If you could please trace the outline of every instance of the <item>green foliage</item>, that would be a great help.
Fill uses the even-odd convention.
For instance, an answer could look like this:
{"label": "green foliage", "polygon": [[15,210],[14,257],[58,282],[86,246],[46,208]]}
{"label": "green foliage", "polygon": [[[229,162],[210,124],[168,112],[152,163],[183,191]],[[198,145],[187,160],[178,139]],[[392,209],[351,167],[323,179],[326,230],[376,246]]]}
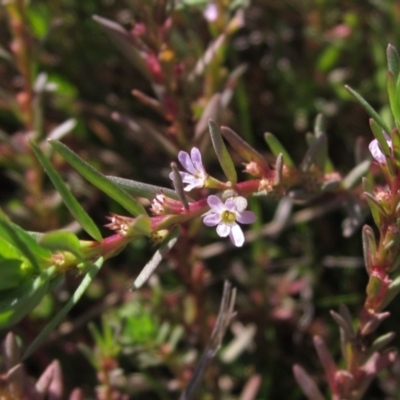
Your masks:
{"label": "green foliage", "polygon": [[141,204],[136,201],[122,189],[97,171],[66,146],[59,142],[51,141],[50,144],[75,168],[90,182],[108,195],[116,201],[128,211],[134,215],[147,215],[146,211]]}

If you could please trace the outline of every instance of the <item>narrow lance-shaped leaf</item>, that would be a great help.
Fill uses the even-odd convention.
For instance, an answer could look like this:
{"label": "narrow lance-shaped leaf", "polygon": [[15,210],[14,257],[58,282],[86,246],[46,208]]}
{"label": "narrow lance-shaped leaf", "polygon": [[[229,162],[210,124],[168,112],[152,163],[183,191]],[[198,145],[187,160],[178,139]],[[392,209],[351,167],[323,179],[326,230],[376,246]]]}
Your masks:
{"label": "narrow lance-shaped leaf", "polygon": [[11,53],[6,50],[3,46],[0,46],[0,58],[9,62],[11,63],[9,64],[13,64],[14,60],[14,58],[11,54]]}
{"label": "narrow lance-shaped leaf", "polygon": [[141,287],[148,279],[163,259],[164,255],[168,253],[176,243],[179,236],[180,230],[178,226],[177,226],[169,233],[164,241],[156,252],[151,259],[142,270],[134,282],[132,289],[137,289]]}
{"label": "narrow lance-shaped leaf", "polygon": [[147,215],[146,211],[142,205],[135,200],[125,191],[108,179],[79,157],[79,156],[66,146],[60,142],[54,141],[50,141],[51,145],[84,177],[95,186],[112,198],[128,211],[136,216],[142,214]]}
{"label": "narrow lance-shaped leaf", "polygon": [[390,312],[384,312],[380,313],[375,313],[363,327],[360,332],[362,336],[370,335],[372,333],[376,331],[376,330],[382,322],[390,316]]}
{"label": "narrow lance-shaped leaf", "polygon": [[213,120],[209,120],[209,126],[210,134],[213,146],[218,159],[223,171],[227,178],[232,184],[236,184],[237,180],[237,176],[235,167],[231,157],[223,141],[222,135],[219,127]]}
{"label": "narrow lance-shaped leaf", "polygon": [[92,18],[101,26],[115,45],[127,59],[129,61],[150,81],[152,81],[151,74],[146,66],[144,61],[138,50],[134,46],[131,41],[130,33],[118,24],[112,21],[102,17],[95,15]]}
{"label": "narrow lance-shaped leaf", "polygon": [[325,140],[321,146],[315,159],[315,162],[320,169],[325,172],[332,171],[333,167],[328,157],[328,148],[325,122],[322,114],[318,114],[315,121],[314,126],[314,134],[316,139],[322,136],[325,136]]}
{"label": "narrow lance-shaped leaf", "polygon": [[283,155],[283,160],[286,165],[290,167],[294,167],[294,163],[291,158],[289,154],[276,137],[272,133],[269,132],[265,133],[264,138],[271,150],[273,154],[277,157],[281,154]]}
{"label": "narrow lance-shaped leaf", "polygon": [[396,123],[396,126],[399,127],[400,121],[400,102],[399,104],[400,96],[400,81],[399,77],[396,77],[390,70],[387,74],[387,88],[389,100],[390,107]]}
{"label": "narrow lance-shaped leaf", "polygon": [[37,244],[34,238],[32,237],[21,228],[9,221],[0,213],[0,237],[1,237],[20,251],[23,256],[27,259],[36,270],[38,273],[41,269],[40,263],[49,261],[51,257],[51,252]]}
{"label": "narrow lance-shaped leaf", "polygon": [[362,184],[364,191],[364,193],[368,193],[367,197],[366,195],[367,202],[370,208],[374,221],[378,227],[379,225],[380,227],[381,216],[386,214],[383,209],[381,205],[379,203],[372,195],[373,188],[372,185],[368,179],[364,178],[362,180]]}
{"label": "narrow lance-shaped leaf", "polygon": [[[130,194],[135,196],[142,197],[149,199],[153,199],[157,194],[164,194],[171,199],[180,200],[180,198],[177,193],[173,190],[168,188],[153,185],[136,181],[118,177],[112,176],[107,176],[107,180],[108,179],[125,191]],[[191,202],[195,201],[186,195],[186,198]]]}
{"label": "narrow lance-shaped leaf", "polygon": [[326,145],[326,135],[321,135],[311,144],[306,153],[300,166],[300,169],[305,172],[309,170],[309,169],[314,163],[321,169],[323,170],[326,159],[323,159],[324,149]]}
{"label": "narrow lance-shaped leaf", "polygon": [[[371,194],[367,192],[364,192],[364,194],[371,209],[373,208],[378,211],[380,218],[381,216],[385,217],[388,215],[387,214],[384,208],[377,198],[376,198]],[[378,226],[380,225],[379,220],[377,224]]]}
{"label": "narrow lance-shaped leaf", "polygon": [[43,105],[43,95],[47,85],[48,77],[46,73],[40,73],[37,77],[34,83],[34,88],[35,96],[33,102],[34,129],[34,140],[38,140],[38,139],[43,137],[44,130],[43,119],[43,112],[44,114]]}
{"label": "narrow lance-shaped leaf", "polygon": [[146,140],[151,139],[152,143],[156,144],[163,152],[167,153],[172,156],[174,156],[178,153],[178,149],[176,145],[166,138],[162,131],[158,130],[151,122],[144,120],[137,121],[130,118],[117,112],[113,112],[111,116],[115,121],[120,123],[126,127],[134,136],[142,136]]}
{"label": "narrow lance-shaped leaf", "polygon": [[371,164],[371,160],[364,160],[364,161],[354,167],[346,176],[342,181],[342,187],[347,190],[353,188],[367,173]]}
{"label": "narrow lance-shaped leaf", "polygon": [[321,337],[316,335],[313,339],[315,349],[316,349],[319,358],[324,368],[328,381],[331,391],[335,391],[336,387],[336,383],[335,376],[337,371],[337,367],[330,352],[327,347],[324,341]]}
{"label": "narrow lance-shaped leaf", "polygon": [[208,102],[202,113],[202,115],[195,127],[194,140],[199,141],[200,139],[206,131],[208,127],[209,121],[211,119],[215,120],[220,116],[221,110],[221,93],[215,93]]}
{"label": "narrow lance-shaped leaf", "polygon": [[253,161],[261,166],[266,170],[269,171],[269,166],[265,158],[246,142],[235,132],[231,129],[224,126],[220,128],[222,134],[229,143],[245,160],[249,161]]}
{"label": "narrow lance-shaped leaf", "polygon": [[335,321],[343,330],[345,334],[346,340],[349,341],[353,340],[355,336],[355,334],[350,322],[340,314],[332,310],[331,309],[330,313],[332,317]]}
{"label": "narrow lance-shaped leaf", "polygon": [[398,53],[396,49],[393,45],[389,44],[386,51],[388,66],[388,70],[397,78],[400,72],[400,58]]}
{"label": "narrow lance-shaped leaf", "polygon": [[103,238],[98,228],[91,218],[86,212],[73,195],[51,163],[35,143],[31,143],[31,147],[48,175],[53,184],[61,196],[66,206],[74,217],[88,234],[96,240],[99,241]]}
{"label": "narrow lance-shaped leaf", "polygon": [[53,331],[65,316],[73,307],[77,303],[91,283],[103,264],[103,258],[99,258],[90,268],[74,293],[66,304],[56,316],[52,319],[35,339],[24,353],[23,358],[24,359],[28,358],[44,341],[47,337],[51,331]]}
{"label": "narrow lance-shaped leaf", "polygon": [[303,392],[309,400],[325,400],[314,381],[309,375],[302,367],[298,365],[293,365],[293,373],[298,384],[301,388]]}
{"label": "narrow lance-shaped leaf", "polygon": [[277,157],[275,167],[275,171],[274,184],[275,186],[279,186],[281,184],[283,175],[283,156],[281,152]]}
{"label": "narrow lance-shaped leaf", "polygon": [[179,199],[182,203],[186,211],[190,210],[189,209],[189,206],[184,189],[182,179],[177,166],[175,162],[171,163],[171,167],[173,175],[172,174],[173,179],[173,183],[175,190],[179,197]]}
{"label": "narrow lance-shaped leaf", "polygon": [[396,334],[393,332],[389,332],[375,339],[371,346],[369,350],[369,354],[372,355],[372,353],[381,351],[383,349],[395,338]]}
{"label": "narrow lance-shaped leaf", "polygon": [[76,119],[72,118],[70,118],[59,125],[50,132],[47,137],[48,140],[59,140],[61,139],[75,128],[77,123]]}
{"label": "narrow lance-shaped leaf", "polygon": [[79,260],[83,260],[83,255],[81,249],[81,245],[77,236],[70,232],[63,232],[60,231],[56,232],[51,232],[42,236],[40,240],[40,244],[44,247],[52,251],[67,251],[71,253],[76,256]]}
{"label": "narrow lance-shaped leaf", "polygon": [[384,131],[388,133],[390,132],[390,128],[389,127],[383,119],[372,107],[363,97],[350,87],[347,85],[344,86],[363,107],[367,112],[378,124]]}
{"label": "narrow lance-shaped leaf", "polygon": [[342,356],[347,363],[351,355],[348,351],[348,344],[355,338],[355,334],[353,329],[350,323],[341,315],[332,310],[331,309],[330,313],[332,317],[339,326],[340,328],[340,340],[341,350]]}
{"label": "narrow lance-shaped leaf", "polygon": [[315,137],[319,137],[324,134],[325,134],[326,130],[325,122],[322,114],[318,114],[315,120],[314,127],[314,131]]}
{"label": "narrow lance-shaped leaf", "polygon": [[371,227],[365,224],[362,231],[362,238],[363,248],[364,260],[365,264],[368,274],[370,274],[374,265],[374,261],[376,253],[376,242],[374,233]]}
{"label": "narrow lance-shaped leaf", "polygon": [[35,278],[27,279],[16,288],[11,290],[4,291],[0,293],[0,328],[3,329],[10,327],[18,322],[33,310],[33,309],[50,290],[50,284],[51,280],[58,282],[54,277],[55,268],[48,268]]}
{"label": "narrow lance-shaped leaf", "polygon": [[202,355],[198,362],[190,380],[178,400],[188,400],[193,399],[198,390],[198,387],[205,372],[221,346],[223,338],[230,323],[234,315],[234,308],[236,296],[236,288],[233,288],[229,282],[225,281],[223,293],[221,301],[220,308],[216,322],[210,338]]}
{"label": "narrow lance-shaped leaf", "polygon": [[391,155],[391,151],[389,146],[387,142],[387,138],[381,128],[374,119],[371,118],[369,121],[370,127],[372,132],[377,140],[379,144],[381,149],[386,156],[390,156]]}
{"label": "narrow lance-shaped leaf", "polygon": [[[398,128],[397,127],[392,130],[391,135],[393,151],[393,159],[397,167],[400,167],[400,133]],[[394,172],[392,167],[389,171],[390,172],[392,176],[394,176]],[[389,161],[388,163],[388,167],[391,167],[391,163]]]}
{"label": "narrow lance-shaped leaf", "polygon": [[382,303],[381,308],[383,309],[387,307],[391,302],[400,292],[400,276],[397,276],[390,284],[384,300]]}
{"label": "narrow lance-shaped leaf", "polygon": [[225,41],[227,36],[224,32],[223,34],[219,35],[213,42],[212,41],[202,56],[197,62],[195,67],[193,71],[189,74],[188,79],[189,82],[193,81],[196,77],[201,75],[205,69],[219,53],[219,52]]}

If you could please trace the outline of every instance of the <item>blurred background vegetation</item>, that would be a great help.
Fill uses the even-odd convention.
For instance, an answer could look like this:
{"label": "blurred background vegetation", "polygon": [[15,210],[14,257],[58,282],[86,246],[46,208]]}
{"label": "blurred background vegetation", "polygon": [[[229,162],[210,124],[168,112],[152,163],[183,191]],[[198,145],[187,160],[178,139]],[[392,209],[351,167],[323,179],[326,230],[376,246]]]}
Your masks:
{"label": "blurred background vegetation", "polygon": [[[103,0],[31,0],[22,14],[31,69],[25,77],[13,54],[13,17],[6,0],[0,10],[0,206],[13,221],[30,230],[78,229],[50,183],[42,174],[27,144],[39,123],[42,141],[62,123],[71,120],[71,131],[62,140],[103,173],[169,187],[169,167],[180,149],[190,150],[197,124],[215,94],[233,86],[232,99],[212,117],[232,128],[268,158],[264,132],[274,132],[298,164],[306,151],[306,133],[312,130],[317,113],[325,115],[329,144],[329,154],[336,170],[345,175],[364,155],[371,137],[367,115],[344,88],[345,83],[358,90],[383,115],[389,115],[386,104],[386,44],[400,45],[400,5],[396,0],[358,0],[216,1],[228,22],[239,8],[243,8],[243,21],[228,36],[218,56],[194,85],[168,89],[180,107],[179,117],[167,117],[131,94],[134,89],[154,98],[154,81],[149,80],[119,51],[92,15],[109,19],[130,30],[142,23],[155,33],[166,19],[162,14],[167,1]],[[253,238],[242,250],[212,246],[218,236],[192,224],[176,254],[164,262],[147,287],[130,293],[129,286],[154,251],[152,245],[141,239],[107,263],[80,303],[25,365],[31,376],[38,376],[55,357],[61,362],[66,393],[79,386],[87,398],[96,398],[176,399],[187,383],[211,333],[217,315],[224,279],[228,279],[238,290],[236,307],[237,315],[224,340],[222,349],[206,373],[197,398],[201,399],[303,399],[290,370],[295,362],[307,368],[324,387],[322,370],[312,345],[312,335],[321,334],[339,360],[339,333],[328,312],[343,303],[355,314],[364,300],[365,280],[359,227],[345,231],[349,199],[333,202],[328,196],[293,206],[298,219],[283,229],[271,229],[278,202],[265,196],[251,201],[251,209],[259,215]],[[159,56],[172,49],[174,68],[180,65],[191,71],[211,43],[226,29],[223,18],[212,24],[203,15],[208,1],[179,1],[165,45],[157,41]],[[51,160],[85,208],[102,227],[110,211],[123,214],[123,210],[89,185],[55,153]],[[77,286],[77,277],[73,273],[29,315],[12,330],[26,343],[31,342],[52,315],[59,310]],[[371,386],[368,399],[399,399],[399,362]],[[391,304],[392,318],[382,324],[382,332],[398,329],[399,300]],[[41,98],[24,99],[28,75],[33,92],[46,80]],[[208,171],[219,168],[211,149],[203,152]],[[247,67],[238,78],[228,76],[240,66]],[[169,68],[167,60],[162,66],[167,79]],[[160,136],[167,139],[168,146],[158,140]],[[372,221],[363,208],[366,222]],[[179,128],[186,138],[179,140]],[[154,29],[145,21],[154,20]]]}

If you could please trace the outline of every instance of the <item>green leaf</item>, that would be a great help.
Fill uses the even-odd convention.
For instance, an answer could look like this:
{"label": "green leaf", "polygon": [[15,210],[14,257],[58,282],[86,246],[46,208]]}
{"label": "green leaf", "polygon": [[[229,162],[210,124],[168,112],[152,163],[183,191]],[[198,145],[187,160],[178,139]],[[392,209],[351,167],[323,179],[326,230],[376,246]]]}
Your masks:
{"label": "green leaf", "polygon": [[273,154],[277,157],[281,154],[282,154],[284,163],[288,166],[290,167],[294,167],[294,163],[291,158],[289,154],[276,137],[271,133],[267,132],[264,136],[265,140],[270,148]]}
{"label": "green leaf", "polygon": [[139,72],[151,82],[153,81],[151,74],[144,61],[140,53],[131,42],[132,39],[131,34],[120,25],[110,20],[94,15],[92,18],[101,26],[114,44],[119,50],[134,67],[138,69]]}
{"label": "green leaf", "polygon": [[20,227],[7,220],[4,215],[0,213],[0,238],[11,244],[13,246],[27,259],[38,273],[41,269],[40,263],[43,262],[47,263],[51,258],[51,252],[44,248],[38,245],[34,238],[32,237]]}
{"label": "green leaf", "polygon": [[[135,181],[123,178],[112,176],[107,176],[107,180],[108,179],[125,191],[130,194],[135,196],[142,197],[152,200],[156,195],[161,194],[161,193],[168,197],[176,200],[180,200],[179,196],[175,191],[171,189]],[[194,201],[187,196],[186,196],[190,202]]]}
{"label": "green leaf", "polygon": [[277,157],[275,167],[275,171],[274,186],[278,186],[282,183],[283,173],[283,156],[281,152]]}
{"label": "green leaf", "polygon": [[214,121],[210,119],[209,124],[210,135],[214,149],[223,171],[229,181],[233,184],[237,184],[237,176],[235,167],[231,157],[223,141],[222,135],[219,127]]}
{"label": "green leaf", "polygon": [[150,217],[142,215],[141,215],[136,218],[131,226],[129,232],[133,231],[141,235],[150,236],[151,234],[151,221]]}
{"label": "green leaf", "polygon": [[215,93],[209,100],[206,105],[201,114],[201,116],[197,123],[195,127],[194,141],[199,142],[208,129],[210,119],[216,119],[220,118],[222,105],[221,104],[221,93]]}
{"label": "green leaf", "polygon": [[373,194],[373,189],[372,185],[370,181],[364,177],[362,180],[363,189],[365,194],[367,194],[366,198],[372,214],[374,221],[377,226],[380,226],[381,219],[381,215],[385,215],[386,214],[377,200],[373,197],[372,192]]}
{"label": "green leaf", "polygon": [[364,260],[366,268],[368,275],[370,275],[373,267],[374,267],[374,261],[376,253],[376,249],[377,249],[375,236],[373,231],[371,227],[367,225],[365,225],[362,230],[362,236],[363,250]]}
{"label": "green leaf", "polygon": [[52,251],[67,251],[71,253],[76,256],[79,260],[83,260],[83,255],[81,249],[81,245],[77,236],[70,232],[53,232],[46,234],[42,236],[39,243],[44,247]]}
{"label": "green leaf", "polygon": [[342,187],[347,190],[353,188],[369,170],[370,164],[371,164],[371,160],[365,160],[359,164],[352,169],[346,176],[342,181]]}
{"label": "green leaf", "polygon": [[77,200],[73,195],[51,163],[36,144],[32,142],[31,147],[57,190],[61,196],[66,206],[85,231],[93,238],[98,241],[102,241],[102,236],[96,225]]}
{"label": "green leaf", "polygon": [[115,121],[120,123],[123,125],[136,136],[142,136],[144,140],[151,140],[151,142],[157,145],[164,153],[168,153],[169,155],[174,156],[178,153],[179,150],[176,145],[171,142],[165,135],[162,130],[157,129],[152,123],[144,119],[140,121],[136,121],[126,116],[116,112],[112,112],[112,117]]}
{"label": "green leaf", "polygon": [[34,279],[26,279],[23,284],[19,285],[17,288],[0,292],[0,328],[2,329],[7,328],[15,324],[32,311],[50,289],[50,283],[53,278],[55,270],[54,268],[49,268],[41,273],[39,276]]}
{"label": "green leaf", "polygon": [[172,162],[171,165],[172,171],[172,175],[173,179],[172,179],[175,190],[178,195],[180,200],[186,211],[190,210],[189,209],[189,206],[184,189],[181,175],[176,164],[177,163]]}
{"label": "green leaf", "polygon": [[386,51],[388,65],[388,69],[394,76],[396,79],[399,75],[400,71],[400,58],[398,53],[396,49],[393,45],[389,44]]}
{"label": "green leaf", "polygon": [[397,85],[396,79],[392,72],[388,72],[387,75],[387,87],[390,107],[395,120],[397,125],[400,123],[400,112],[399,93],[399,89]]}
{"label": "green leaf", "polygon": [[374,353],[379,352],[388,346],[391,341],[397,336],[394,332],[390,332],[380,336],[376,339],[373,342],[371,346],[368,350],[368,359]]}
{"label": "green leaf", "polygon": [[390,157],[391,155],[391,151],[387,142],[387,138],[385,135],[382,131],[382,129],[373,118],[369,120],[371,130],[377,140],[379,144],[381,149],[386,156]]}
{"label": "green leaf", "polygon": [[[321,171],[328,172],[329,170],[332,171],[333,169],[332,165],[328,157],[328,144],[326,139],[321,146],[315,159],[315,162]],[[324,135],[327,140],[325,122],[322,114],[318,114],[315,121],[314,126],[314,133],[315,137],[314,141]]]}
{"label": "green leaf", "polygon": [[389,127],[383,119],[372,107],[364,98],[350,87],[346,84],[345,87],[353,96],[367,112],[378,124],[381,128],[383,130],[387,133],[391,131]]}
{"label": "green leaf", "polygon": [[16,288],[24,278],[23,273],[21,269],[23,263],[21,259],[13,259],[7,258],[9,259],[0,259],[0,291],[12,289]]}
{"label": "green leaf", "polygon": [[147,215],[146,211],[142,205],[135,200],[126,192],[92,167],[66,146],[60,142],[54,141],[50,141],[50,144],[86,179],[117,202],[129,212],[135,216],[142,215],[140,214]]}
{"label": "green leaf", "polygon": [[221,127],[221,133],[229,143],[244,159],[248,161],[252,161],[258,164],[268,171],[270,169],[268,164],[264,157],[259,153],[239,136],[236,132],[227,127]]}
{"label": "green leaf", "polygon": [[169,233],[164,241],[156,252],[151,259],[142,270],[134,282],[132,289],[139,289],[148,279],[163,259],[164,255],[168,253],[176,243],[180,233],[180,230],[178,226],[175,226],[173,230]]}
{"label": "green leaf", "polygon": [[[393,158],[391,158],[391,160],[393,159],[397,167],[400,167],[400,133],[397,127],[396,129],[393,129],[391,134],[393,153]],[[392,165],[389,161],[387,164],[389,168],[389,170],[392,176],[394,176],[394,172],[395,173],[393,168],[391,168]]]}
{"label": "green leaf", "polygon": [[91,283],[103,264],[103,258],[99,258],[90,268],[83,279],[78,287],[72,296],[66,304],[62,309],[46,326],[30,345],[23,355],[23,359],[25,359],[31,355],[43,342],[51,331],[53,331],[65,316],[73,307],[77,303]]}
{"label": "green leaf", "polygon": [[76,119],[70,118],[62,123],[56,127],[48,134],[47,139],[50,140],[59,140],[63,138],[64,136],[70,132],[76,127],[77,123]]}
{"label": "green leaf", "polygon": [[13,259],[13,258],[17,259],[21,259],[22,256],[20,252],[16,247],[11,244],[6,240],[4,238],[0,237],[0,259]]}
{"label": "green leaf", "polygon": [[390,284],[384,300],[381,305],[382,309],[386,308],[390,303],[400,292],[400,276],[397,276]]}
{"label": "green leaf", "polygon": [[305,172],[309,170],[309,169],[313,164],[317,165],[319,169],[323,169],[325,164],[326,159],[323,158],[324,153],[326,154],[325,148],[326,146],[326,136],[324,134],[315,139],[315,140],[310,146],[307,151],[300,166],[300,169]]}
{"label": "green leaf", "polygon": [[14,61],[14,58],[10,52],[6,50],[3,46],[0,46],[0,58],[4,60],[9,62],[11,65]]}

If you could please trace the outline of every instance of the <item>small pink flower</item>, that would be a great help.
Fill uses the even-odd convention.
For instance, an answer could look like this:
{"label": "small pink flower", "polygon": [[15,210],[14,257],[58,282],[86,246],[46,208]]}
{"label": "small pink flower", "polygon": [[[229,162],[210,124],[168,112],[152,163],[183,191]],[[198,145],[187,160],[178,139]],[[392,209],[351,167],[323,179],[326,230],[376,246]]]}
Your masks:
{"label": "small pink flower", "polygon": [[203,15],[208,22],[213,22],[217,20],[219,12],[218,7],[215,3],[211,2],[206,6],[206,7]]}
{"label": "small pink flower", "polygon": [[[177,157],[182,165],[188,172],[180,172],[183,183],[188,185],[183,189],[186,191],[190,191],[195,188],[203,188],[208,177],[208,175],[206,172],[202,163],[202,159],[201,154],[198,148],[193,147],[189,156],[188,152],[180,151]],[[173,180],[173,172],[168,176]]]}
{"label": "small pink flower", "polygon": [[[375,139],[369,143],[369,149],[373,157],[378,163],[382,164],[386,164],[386,158],[380,147],[379,142]],[[391,139],[387,138],[386,140],[389,147],[390,148],[392,148],[392,143]]]}
{"label": "small pink flower", "polygon": [[207,202],[211,209],[204,215],[203,223],[207,226],[217,226],[216,230],[218,235],[221,237],[225,237],[229,235],[230,239],[235,246],[240,247],[244,244],[244,235],[241,228],[237,223],[248,224],[255,222],[256,216],[253,212],[244,210],[247,208],[247,201],[244,197],[238,196],[229,198],[223,203],[220,198],[214,195],[210,195],[207,199]]}

